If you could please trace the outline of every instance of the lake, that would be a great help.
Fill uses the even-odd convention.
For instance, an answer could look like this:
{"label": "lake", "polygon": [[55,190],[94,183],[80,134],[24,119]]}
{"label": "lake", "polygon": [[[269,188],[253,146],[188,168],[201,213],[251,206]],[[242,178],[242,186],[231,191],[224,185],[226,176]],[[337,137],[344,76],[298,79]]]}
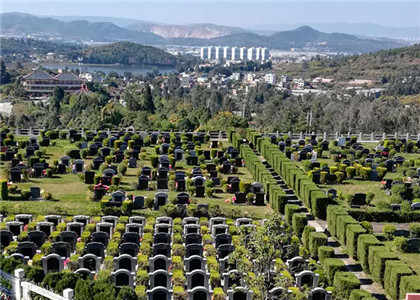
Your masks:
{"label": "lake", "polygon": [[86,72],[93,73],[99,71],[103,72],[107,74],[111,72],[115,72],[122,76],[126,72],[130,72],[134,75],[142,75],[153,72],[153,70],[158,70],[162,74],[168,73],[172,73],[176,71],[176,69],[172,67],[153,66],[135,65],[104,65],[82,64],[60,63],[43,63],[42,67],[53,70],[61,69],[65,69],[74,70],[79,69],[82,73]]}

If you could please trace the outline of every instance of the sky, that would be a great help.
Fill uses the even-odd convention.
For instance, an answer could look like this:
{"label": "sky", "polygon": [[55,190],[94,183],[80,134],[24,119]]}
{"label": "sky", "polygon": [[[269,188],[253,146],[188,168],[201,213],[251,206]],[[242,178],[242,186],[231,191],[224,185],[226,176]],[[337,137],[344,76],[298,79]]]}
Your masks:
{"label": "sky", "polygon": [[125,0],[119,1],[113,0],[0,0],[0,11],[5,12],[23,12],[40,15],[61,16],[102,16],[119,17],[156,22],[176,24],[203,23],[212,23],[224,25],[247,27],[263,27],[267,25],[292,24],[333,23],[339,22],[354,23],[372,23],[395,27],[407,27],[420,26],[420,0],[367,0],[363,1],[339,0],[331,1],[309,0],[302,1],[298,0],[213,0],[170,0]]}

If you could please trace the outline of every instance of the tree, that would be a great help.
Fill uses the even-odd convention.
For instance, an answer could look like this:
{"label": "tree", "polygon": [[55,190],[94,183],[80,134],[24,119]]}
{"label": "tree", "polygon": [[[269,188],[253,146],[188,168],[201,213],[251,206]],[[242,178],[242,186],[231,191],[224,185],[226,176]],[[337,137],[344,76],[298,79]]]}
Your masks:
{"label": "tree", "polygon": [[144,92],[143,98],[143,109],[151,113],[154,113],[155,111],[155,107],[152,94],[151,91],[151,89],[149,85],[147,85]]}
{"label": "tree", "polygon": [[7,72],[6,67],[6,66],[3,60],[1,60],[0,63],[0,84],[6,84],[10,82],[10,74]]}
{"label": "tree", "polygon": [[117,297],[117,300],[136,300],[138,299],[136,294],[132,288],[125,286],[120,289],[120,290]]}
{"label": "tree", "polygon": [[91,282],[87,280],[79,279],[76,284],[75,291],[75,300],[90,300],[93,298],[91,286]]}

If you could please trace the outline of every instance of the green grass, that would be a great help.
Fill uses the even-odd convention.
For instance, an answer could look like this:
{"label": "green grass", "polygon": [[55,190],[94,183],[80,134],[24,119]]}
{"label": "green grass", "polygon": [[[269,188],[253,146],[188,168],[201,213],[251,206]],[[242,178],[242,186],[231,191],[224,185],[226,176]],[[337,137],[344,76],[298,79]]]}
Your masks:
{"label": "green grass", "polygon": [[[54,178],[31,178],[29,182],[16,184],[20,190],[27,190],[32,186],[38,186],[43,191],[51,193],[54,200],[48,201],[0,201],[0,208],[12,214],[23,213],[29,213],[37,215],[53,214],[72,215],[82,214],[95,215],[101,214],[100,203],[90,200],[92,193],[88,189],[88,185],[84,184],[77,174],[67,174],[63,175],[55,175]],[[244,216],[250,216],[258,218],[263,218],[273,212],[267,205],[262,207],[242,205],[235,205],[225,202],[226,199],[231,199],[233,195],[225,193],[217,193],[211,198],[206,197],[202,198],[192,197],[192,203],[201,203],[218,204],[223,210],[228,211],[234,208],[239,208]],[[126,175],[122,177],[120,188],[135,196],[140,195],[150,198],[153,198],[156,191],[139,191],[134,188],[137,183],[137,174],[142,167],[147,166],[151,166],[150,160],[138,160],[138,167],[134,169],[128,168]],[[58,160],[65,155],[66,151],[75,147],[66,140],[56,140],[54,145],[48,147],[44,147],[49,164],[52,165],[54,160]],[[219,177],[225,179],[229,176],[239,176],[243,181],[254,182],[252,176],[246,168],[239,168],[238,173],[231,175],[226,175],[219,173]],[[3,163],[0,166],[1,177],[5,179],[5,167],[8,165]],[[154,147],[144,147],[148,156],[155,153]],[[184,168],[178,170],[190,171],[194,168],[183,163]],[[171,191],[168,194],[170,200],[176,197],[177,192]],[[84,160],[86,165],[90,164],[93,157],[89,157]],[[221,146],[229,146],[227,142]],[[203,149],[210,145],[203,145]],[[24,155],[24,150],[19,151]]]}

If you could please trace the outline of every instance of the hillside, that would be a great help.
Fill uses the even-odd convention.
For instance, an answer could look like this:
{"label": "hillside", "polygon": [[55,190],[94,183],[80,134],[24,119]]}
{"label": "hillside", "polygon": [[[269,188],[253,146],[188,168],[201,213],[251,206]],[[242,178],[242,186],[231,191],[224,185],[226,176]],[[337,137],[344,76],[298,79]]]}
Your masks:
{"label": "hillside", "polygon": [[339,81],[357,79],[369,79],[379,81],[386,83],[408,76],[420,76],[420,44],[412,46],[388,50],[382,50],[377,52],[360,55],[342,57],[338,57],[331,59],[315,59],[307,64],[291,64],[282,66],[281,71],[295,76],[305,72],[305,76],[312,78],[320,76],[325,77],[332,77]]}
{"label": "hillside", "polygon": [[174,66],[177,61],[176,57],[160,49],[154,47],[141,45],[129,42],[119,42],[108,45],[87,48],[83,53],[83,63],[104,64],[113,64],[138,65],[153,65]]}
{"label": "hillside", "polygon": [[244,32],[244,30],[240,28],[224,26],[212,24],[198,24],[180,25],[164,24],[160,24],[141,22],[136,22],[126,27],[129,29],[138,31],[143,32],[150,32],[168,39],[173,38],[191,38],[208,39],[215,38],[232,34]]}
{"label": "hillside", "polygon": [[155,34],[146,32],[138,32],[126,29],[109,22],[90,22],[83,20],[77,20],[65,22],[48,17],[37,17],[29,14],[15,13],[5,13],[1,15],[1,30],[2,34],[16,35],[21,36],[31,35],[55,37],[62,38],[66,40],[86,41],[107,42],[127,40],[145,44],[162,44],[163,39]]}
{"label": "hillside", "polygon": [[[324,51],[344,53],[363,53],[405,46],[403,42],[391,40],[368,38],[360,38],[353,35],[337,33],[326,33],[318,31],[308,26],[303,26],[293,30],[281,31],[267,36],[246,31],[239,28],[207,24],[176,25],[160,24],[138,21],[122,27],[109,22],[112,18],[97,18],[82,17],[80,21],[67,17],[68,22],[48,17],[37,17],[32,15],[19,13],[5,13],[0,15],[1,19],[1,33],[6,35],[19,36],[31,35],[46,38],[51,37],[74,41],[112,42],[121,41],[127,41],[150,45],[166,45],[170,44],[196,46],[218,45],[223,46],[244,46],[249,47],[254,46],[285,50],[296,48],[301,50]],[[85,19],[99,20],[108,22],[90,22]],[[119,21],[118,24],[127,24],[128,20]]]}
{"label": "hillside", "polygon": [[174,38],[170,40],[172,43],[179,44],[207,46],[209,45],[232,46],[261,46],[273,49],[289,50],[293,48],[321,51],[356,53],[363,53],[392,48],[400,47],[404,45],[403,43],[391,40],[365,39],[351,35],[338,33],[324,33],[316,30],[308,26],[303,26],[296,29],[292,30],[278,32],[268,36],[260,35],[255,33],[245,32],[237,33],[216,38],[208,39],[180,39]]}

